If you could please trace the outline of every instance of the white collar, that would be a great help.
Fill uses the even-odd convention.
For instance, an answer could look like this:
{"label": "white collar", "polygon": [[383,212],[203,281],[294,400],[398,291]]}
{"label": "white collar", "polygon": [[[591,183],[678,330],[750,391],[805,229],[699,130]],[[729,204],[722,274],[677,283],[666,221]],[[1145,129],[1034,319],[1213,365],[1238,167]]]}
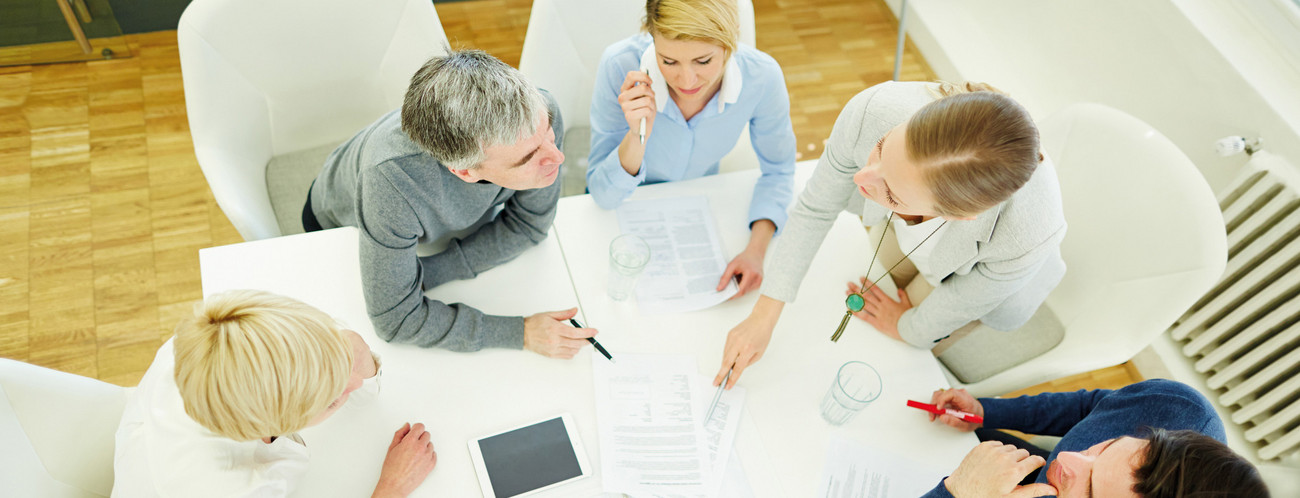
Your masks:
{"label": "white collar", "polygon": [[[651,87],[656,96],[657,111],[662,112],[670,98],[657,98],[662,95],[670,95],[663,75],[656,61],[657,56],[654,43],[652,41],[641,56],[640,68],[650,76],[652,83]],[[732,104],[738,101],[743,85],[743,77],[733,53],[727,62],[718,98],[718,113],[722,113],[725,109],[726,104]]]}

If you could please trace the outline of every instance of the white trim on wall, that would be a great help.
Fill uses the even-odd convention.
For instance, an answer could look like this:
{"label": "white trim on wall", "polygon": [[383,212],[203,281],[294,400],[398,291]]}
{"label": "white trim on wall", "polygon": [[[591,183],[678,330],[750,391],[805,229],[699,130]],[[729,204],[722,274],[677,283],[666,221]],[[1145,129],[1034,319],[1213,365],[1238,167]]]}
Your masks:
{"label": "white trim on wall", "polygon": [[[1300,83],[1300,7],[1296,7],[1299,0],[1239,0],[1226,2],[1221,0],[1171,0],[1189,20],[1224,57],[1260,94],[1294,130],[1300,131]],[[1276,140],[1282,137],[1264,137]],[[1298,162],[1299,158],[1292,158],[1292,162]]]}

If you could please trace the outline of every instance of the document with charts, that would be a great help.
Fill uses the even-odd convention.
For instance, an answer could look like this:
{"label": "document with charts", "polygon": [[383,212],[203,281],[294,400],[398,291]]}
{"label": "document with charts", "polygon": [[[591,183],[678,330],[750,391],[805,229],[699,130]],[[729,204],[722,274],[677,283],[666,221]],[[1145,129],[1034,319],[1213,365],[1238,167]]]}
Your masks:
{"label": "document with charts", "polygon": [[640,312],[648,314],[678,313],[708,308],[726,300],[738,292],[734,279],[719,293],[716,288],[729,259],[722,246],[706,196],[692,196],[624,202],[617,211],[621,233],[638,235],[647,242],[651,250],[651,260],[637,282],[636,294]]}
{"label": "document with charts", "polygon": [[[716,497],[726,478],[740,473],[742,483],[728,482],[728,488],[743,488],[743,472],[732,457],[732,447],[743,407],[744,390],[733,389],[722,397],[713,418],[707,423],[703,421],[713,394],[706,379],[698,374],[695,359],[687,355],[641,354],[620,354],[616,364],[593,356],[593,376],[595,387],[602,478],[605,491],[626,493],[632,496]],[[748,489],[737,489],[740,493],[727,496],[745,496]]]}
{"label": "document with charts", "polygon": [[[720,396],[712,417],[706,420],[712,399],[712,395],[702,395],[701,403],[697,403],[697,414],[702,422],[709,463],[708,484],[708,496],[717,496],[720,489],[728,492],[723,496],[743,496],[752,495],[743,479],[743,470],[734,456],[734,442],[740,423],[746,393],[745,388],[738,385],[729,390],[724,390]],[[716,387],[712,386],[712,379],[706,376],[697,376],[697,380],[702,387],[701,392],[705,394],[716,393]],[[737,473],[742,476],[740,482],[730,478]]]}

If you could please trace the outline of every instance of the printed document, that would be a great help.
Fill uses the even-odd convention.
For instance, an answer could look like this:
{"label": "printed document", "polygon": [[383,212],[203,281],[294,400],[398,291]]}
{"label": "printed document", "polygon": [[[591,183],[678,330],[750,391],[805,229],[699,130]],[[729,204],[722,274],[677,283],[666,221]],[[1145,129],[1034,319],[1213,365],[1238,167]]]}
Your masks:
{"label": "printed document", "polygon": [[733,279],[721,293],[715,290],[729,259],[722,246],[706,196],[692,196],[624,202],[617,211],[621,233],[638,235],[647,242],[651,250],[651,260],[637,282],[636,293],[640,312],[650,314],[660,314],[692,311],[711,307],[728,299],[739,290]]}
{"label": "printed document", "polygon": [[826,456],[826,465],[817,496],[828,498],[913,498],[922,495],[932,489],[946,476],[951,469],[941,469],[907,460],[899,455],[877,449],[843,437],[832,436]]}
{"label": "printed document", "polygon": [[716,387],[712,386],[712,379],[700,375],[698,379],[701,384],[701,392],[710,394],[702,397],[698,414],[703,426],[710,464],[709,469],[708,496],[716,496],[729,469],[729,457],[733,455],[734,440],[738,429],[745,396],[745,388],[736,385],[730,390],[724,390],[711,419],[705,421],[712,399],[712,394],[716,393]]}
{"label": "printed document", "polygon": [[620,354],[617,364],[593,355],[593,366],[603,485],[605,491],[626,493],[635,496],[661,494],[696,496],[706,494],[706,473],[709,469],[705,443],[695,406],[699,398],[696,363],[693,357],[686,355],[654,355]]}
{"label": "printed document", "polygon": [[616,364],[593,356],[593,367],[604,491],[621,492],[636,497],[716,497],[721,489],[726,496],[752,496],[739,463],[734,456],[733,446],[740,422],[746,392],[739,386],[723,393],[710,421],[704,420],[715,392],[710,379],[697,374],[695,358],[688,355],[622,354]]}

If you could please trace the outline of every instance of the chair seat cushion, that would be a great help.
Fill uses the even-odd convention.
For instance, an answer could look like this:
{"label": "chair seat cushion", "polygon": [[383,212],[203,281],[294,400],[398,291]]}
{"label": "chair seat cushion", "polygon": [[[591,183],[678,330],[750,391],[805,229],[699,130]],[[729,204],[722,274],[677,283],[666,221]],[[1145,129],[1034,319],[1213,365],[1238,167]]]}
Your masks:
{"label": "chair seat cushion", "polygon": [[561,175],[562,187],[561,196],[581,195],[587,192],[585,178],[588,167],[591,135],[590,126],[576,126],[566,130],[562,146],[565,159]]}
{"label": "chair seat cushion", "polygon": [[337,142],[273,157],[268,163],[266,169],[266,185],[274,213],[282,235],[304,233],[301,218],[302,212],[311,184],[323,168],[324,160],[343,142]]}
{"label": "chair seat cushion", "polygon": [[[266,173],[267,190],[282,235],[304,233],[301,223],[302,210],[312,183],[322,170],[325,160],[343,142],[338,142],[273,157],[267,164]],[[590,144],[590,127],[581,126],[566,130],[563,146],[565,161],[562,167],[562,196],[585,194],[586,186],[585,178]]]}
{"label": "chair seat cushion", "polygon": [[936,356],[959,381],[968,384],[978,382],[1039,356],[1060,344],[1064,337],[1064,327],[1049,307],[1041,306],[1024,326],[1012,331],[1000,331],[979,323],[965,336],[954,342]]}

